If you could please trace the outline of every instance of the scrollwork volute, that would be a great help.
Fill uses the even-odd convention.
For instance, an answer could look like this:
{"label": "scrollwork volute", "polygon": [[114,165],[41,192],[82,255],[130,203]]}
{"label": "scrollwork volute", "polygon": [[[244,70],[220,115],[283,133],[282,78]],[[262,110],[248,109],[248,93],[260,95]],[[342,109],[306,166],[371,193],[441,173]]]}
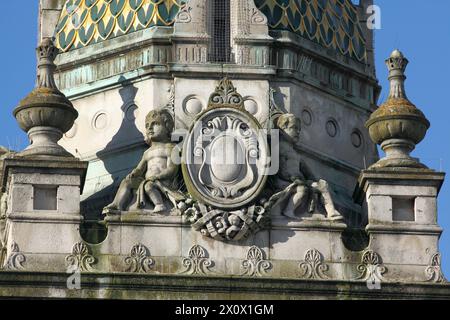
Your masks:
{"label": "scrollwork volute", "polygon": [[9,247],[8,254],[6,258],[6,262],[3,268],[5,270],[13,271],[22,270],[24,269],[24,265],[23,265],[26,260],[26,258],[24,254],[20,252],[20,251],[19,247],[17,243],[13,241],[10,245]]}
{"label": "scrollwork volute", "polygon": [[236,107],[244,110],[244,100],[242,96],[238,93],[232,82],[228,78],[224,78],[219,84],[214,93],[210,96],[208,104],[209,108],[229,106]]}

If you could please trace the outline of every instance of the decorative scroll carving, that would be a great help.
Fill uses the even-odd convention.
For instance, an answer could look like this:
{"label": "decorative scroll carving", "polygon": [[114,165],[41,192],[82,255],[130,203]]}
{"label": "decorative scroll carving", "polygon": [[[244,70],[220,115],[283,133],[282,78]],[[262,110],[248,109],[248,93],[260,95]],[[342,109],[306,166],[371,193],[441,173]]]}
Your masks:
{"label": "decorative scroll carving", "polygon": [[176,19],[176,23],[190,23],[192,20],[191,14],[192,8],[189,4],[186,4],[178,13]]}
{"label": "decorative scroll carving", "polygon": [[251,246],[248,251],[246,258],[242,263],[242,267],[244,268],[244,272],[240,275],[246,276],[255,277],[262,277],[266,272],[272,268],[272,263],[269,261],[264,259],[264,253],[261,249],[256,246]]}
{"label": "decorative scroll carving", "polygon": [[182,263],[186,270],[182,272],[182,274],[197,275],[205,275],[212,272],[209,268],[213,266],[213,262],[208,258],[207,253],[205,249],[199,245],[194,245],[189,252],[189,256],[183,259]]}
{"label": "decorative scroll carving", "polygon": [[232,83],[228,78],[223,78],[220,82],[214,93],[210,96],[208,105],[210,108],[219,106],[220,107],[228,106],[232,106],[244,109],[244,100],[240,94],[238,93],[236,89]]}
{"label": "decorative scroll carving", "polygon": [[172,82],[168,91],[169,95],[169,100],[167,104],[164,108],[164,110],[166,110],[169,112],[173,119],[175,119],[175,84]]}
{"label": "decorative scroll carving", "polygon": [[364,251],[362,258],[362,264],[358,265],[357,269],[360,274],[357,280],[362,280],[367,281],[373,283],[379,283],[383,281],[383,274],[387,272],[387,268],[382,265],[381,257],[375,252],[371,250]]}
{"label": "decorative scroll carving", "polygon": [[138,245],[133,246],[130,253],[130,256],[126,257],[124,261],[129,267],[126,272],[139,273],[146,273],[150,272],[154,264],[154,260],[150,257],[150,253],[148,248],[141,244],[136,244]]}
{"label": "decorative scroll carving", "polygon": [[322,254],[318,250],[314,249],[311,249],[306,252],[305,256],[304,261],[299,264],[299,266],[303,271],[302,277],[310,279],[327,279],[330,277],[324,272],[327,272],[329,268],[327,264],[325,264]]}
{"label": "decorative scroll carving", "polygon": [[74,245],[72,250],[72,254],[67,256],[65,259],[69,267],[76,270],[83,271],[92,271],[93,269],[92,265],[94,264],[96,259],[90,253],[88,246],[84,242],[79,242]]}
{"label": "decorative scroll carving", "polygon": [[269,93],[269,114],[270,116],[269,123],[266,127],[270,129],[274,129],[276,126],[273,120],[278,118],[279,117],[284,114],[284,113],[276,103],[275,100],[275,93],[277,92],[274,88],[270,88]]}
{"label": "decorative scroll carving", "polygon": [[268,21],[266,16],[259,10],[255,7],[253,8],[251,8],[251,22],[252,24],[263,25],[267,25]]}
{"label": "decorative scroll carving", "polygon": [[21,253],[19,247],[17,243],[13,241],[10,245],[10,249],[8,255],[6,259],[6,262],[3,268],[5,270],[9,270],[11,271],[24,269],[23,263],[26,261],[25,255]]}
{"label": "decorative scroll carving", "polygon": [[441,256],[438,252],[431,257],[430,261],[430,265],[426,268],[425,273],[427,278],[427,282],[439,283],[446,282],[448,281],[446,279],[442,272],[441,265]]}

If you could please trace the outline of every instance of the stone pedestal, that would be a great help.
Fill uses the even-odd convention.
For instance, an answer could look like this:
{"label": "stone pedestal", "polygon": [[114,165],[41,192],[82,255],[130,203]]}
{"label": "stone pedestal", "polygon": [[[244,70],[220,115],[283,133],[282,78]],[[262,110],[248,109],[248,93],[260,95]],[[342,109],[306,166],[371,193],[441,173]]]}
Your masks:
{"label": "stone pedestal", "polygon": [[377,256],[378,263],[372,264],[385,268],[382,279],[392,281],[411,281],[420,282],[433,280],[426,271],[428,267],[436,267],[440,270],[440,266],[435,266],[433,261],[439,253],[438,244],[442,230],[437,223],[437,197],[443,182],[445,174],[426,169],[383,168],[374,170],[366,170],[361,173],[358,186],[355,195],[356,200],[362,203],[365,195],[368,209],[368,223],[366,230],[370,238],[369,250]]}
{"label": "stone pedestal", "polygon": [[88,164],[72,158],[60,158],[42,156],[38,157],[13,157],[5,159],[3,164],[2,187],[7,195],[6,219],[3,237],[6,250],[3,255],[2,267],[11,270],[21,269],[35,271],[45,270],[64,271],[66,267],[65,257],[71,254],[75,244],[81,241],[79,226],[82,220],[80,212],[80,199]]}

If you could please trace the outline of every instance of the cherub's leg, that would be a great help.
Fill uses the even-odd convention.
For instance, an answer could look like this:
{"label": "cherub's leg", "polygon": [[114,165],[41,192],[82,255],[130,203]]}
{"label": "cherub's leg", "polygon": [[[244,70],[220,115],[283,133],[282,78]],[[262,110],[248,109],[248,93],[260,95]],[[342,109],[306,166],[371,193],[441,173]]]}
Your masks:
{"label": "cherub's leg", "polygon": [[302,185],[298,185],[293,191],[293,194],[291,195],[289,199],[286,207],[283,213],[285,216],[293,218],[297,218],[295,215],[295,211],[303,204],[308,195],[308,190],[307,186]]}
{"label": "cherub's leg", "polygon": [[325,209],[327,213],[327,217],[333,219],[342,217],[340,213],[336,210],[332,199],[328,184],[325,180],[321,180],[316,184],[315,185],[316,189],[320,192],[322,202],[323,202]]}
{"label": "cherub's leg", "polygon": [[107,209],[117,210],[121,210],[121,211],[125,210],[126,207],[130,199],[131,193],[131,182],[126,179],[121,182],[121,183],[118,190],[113,202],[109,205],[108,204]]}
{"label": "cherub's leg", "polygon": [[166,211],[167,209],[164,203],[164,201],[160,191],[156,188],[152,182],[147,182],[145,185],[145,191],[148,196],[154,205],[154,209],[153,212],[156,213]]}

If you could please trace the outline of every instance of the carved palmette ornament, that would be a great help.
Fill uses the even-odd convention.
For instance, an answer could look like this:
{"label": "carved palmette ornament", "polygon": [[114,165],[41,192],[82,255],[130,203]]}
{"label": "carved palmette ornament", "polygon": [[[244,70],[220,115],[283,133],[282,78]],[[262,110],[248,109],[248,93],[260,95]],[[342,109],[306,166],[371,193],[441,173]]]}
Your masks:
{"label": "carved palmette ornament", "polygon": [[221,80],[214,93],[210,96],[208,104],[209,108],[213,108],[218,107],[220,108],[225,107],[230,107],[228,106],[244,109],[244,100],[242,96],[238,93],[232,82],[227,77]]}
{"label": "carved palmette ornament", "polygon": [[214,93],[210,96],[208,109],[199,115],[184,143],[182,168],[184,181],[189,192],[197,204],[185,211],[185,217],[192,225],[195,230],[200,231],[204,235],[218,240],[233,241],[240,240],[265,227],[267,214],[264,209],[256,204],[258,197],[266,184],[270,162],[266,132],[262,130],[261,125],[244,107],[244,100],[230,81],[225,78],[219,84]]}
{"label": "carved palmette ornament", "polygon": [[299,264],[299,266],[303,271],[302,277],[309,279],[327,279],[329,278],[326,273],[329,269],[328,265],[324,263],[322,254],[318,250],[314,249],[309,249],[305,254],[304,261]]}
{"label": "carved palmette ornament", "polygon": [[445,277],[442,272],[441,265],[441,256],[438,252],[431,257],[430,264],[425,270],[425,273],[427,278],[427,282],[440,283],[445,282],[447,281]]}
{"label": "carved palmette ornament", "polygon": [[130,256],[126,257],[124,261],[129,266],[126,272],[139,273],[146,273],[150,272],[154,264],[154,260],[150,256],[149,249],[142,244],[138,244],[133,246],[130,253]]}
{"label": "carved palmette ornament", "polygon": [[245,271],[241,274],[244,276],[256,277],[260,277],[264,275],[269,270],[272,268],[272,263],[265,259],[263,250],[255,246],[253,246],[248,249],[246,260],[242,261],[242,266]]}
{"label": "carved palmette ornament", "polygon": [[94,257],[90,253],[88,246],[84,242],[79,242],[74,245],[72,250],[72,254],[66,256],[66,262],[69,268],[73,270],[84,271],[94,271],[92,266],[96,261]]}
{"label": "carved palmette ornament", "polygon": [[21,253],[19,247],[16,242],[13,241],[10,245],[8,252],[7,259],[6,257],[6,262],[3,268],[4,270],[15,271],[24,269],[23,263],[26,261],[25,255]]}
{"label": "carved palmette ornament", "polygon": [[206,250],[202,246],[198,245],[194,245],[189,251],[189,256],[183,259],[182,263],[185,269],[181,274],[198,275],[205,275],[212,272],[209,268],[214,264],[208,257]]}
{"label": "carved palmette ornament", "polygon": [[362,280],[374,283],[381,283],[384,279],[383,274],[387,272],[387,268],[384,266],[382,264],[380,256],[375,252],[371,250],[368,250],[363,253],[361,264],[356,268],[360,272],[360,276],[356,280]]}

